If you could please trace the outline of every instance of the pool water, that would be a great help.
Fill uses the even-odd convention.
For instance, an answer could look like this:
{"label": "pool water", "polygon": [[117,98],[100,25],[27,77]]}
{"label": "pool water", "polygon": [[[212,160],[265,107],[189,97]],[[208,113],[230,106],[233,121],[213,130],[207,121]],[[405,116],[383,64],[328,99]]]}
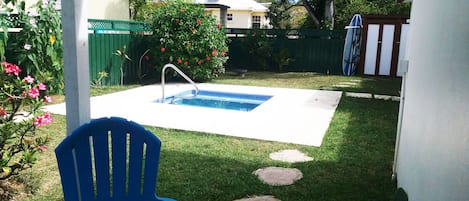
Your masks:
{"label": "pool water", "polygon": [[192,97],[196,90],[190,90],[165,98],[165,102],[171,103],[177,105],[183,105],[204,107],[222,109],[241,111],[249,112],[271,98],[273,96],[266,95],[248,94],[225,92],[211,91],[203,90],[199,90],[198,96]]}

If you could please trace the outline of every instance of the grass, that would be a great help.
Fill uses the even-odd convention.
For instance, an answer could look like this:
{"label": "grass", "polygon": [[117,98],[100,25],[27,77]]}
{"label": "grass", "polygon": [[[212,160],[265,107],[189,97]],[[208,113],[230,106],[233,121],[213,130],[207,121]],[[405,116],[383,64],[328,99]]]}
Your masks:
{"label": "grass", "polygon": [[256,86],[279,87],[311,89],[319,89],[336,90],[352,92],[363,92],[375,94],[390,95],[399,95],[401,79],[399,78],[373,77],[366,77],[326,75],[308,72],[302,73],[293,73],[255,72],[248,71],[244,78],[228,73],[214,80],[213,83],[224,84],[231,84]]}
{"label": "grass", "polygon": [[[307,200],[330,201],[348,200],[361,201],[392,200],[396,185],[391,180],[391,170],[394,151],[394,145],[398,112],[398,103],[390,101],[343,97],[336,111],[321,147],[315,147],[228,137],[210,134],[149,127],[163,142],[158,179],[158,195],[175,198],[181,201],[203,200],[208,201],[228,201],[242,198],[251,195],[273,195],[283,201],[303,201]],[[293,73],[277,74],[250,72],[246,78],[232,77],[217,79],[214,83],[237,84],[248,84],[264,86],[310,88],[317,88],[321,86],[328,86],[351,79],[365,80],[370,79],[378,86],[373,87],[369,86],[356,87],[357,91],[384,94],[390,93],[399,86],[386,86],[390,83],[397,85],[395,80],[369,78],[330,76],[322,76],[305,73]],[[65,116],[54,115],[55,120],[53,124],[43,127],[38,131],[43,135],[51,135],[50,149],[40,156],[40,160],[34,168],[19,177],[31,179],[32,195],[20,199],[20,201],[56,201],[63,200],[53,149],[65,137]],[[263,184],[251,173],[255,170],[267,166],[295,167],[303,172],[303,178],[292,186],[274,187]],[[273,161],[268,158],[269,153],[283,149],[299,149],[315,159],[311,162],[291,164]]]}

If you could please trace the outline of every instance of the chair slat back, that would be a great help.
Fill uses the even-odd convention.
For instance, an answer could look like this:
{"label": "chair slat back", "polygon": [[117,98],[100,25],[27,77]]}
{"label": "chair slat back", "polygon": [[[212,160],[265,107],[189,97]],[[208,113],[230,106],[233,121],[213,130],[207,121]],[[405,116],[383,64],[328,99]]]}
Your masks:
{"label": "chair slat back", "polygon": [[161,145],[161,141],[153,134],[138,124],[119,117],[111,117],[94,120],[87,124],[83,125],[77,129],[60,144],[56,149],[56,154],[59,170],[61,177],[65,201],[119,201],[142,200],[156,201],[163,200],[173,200],[168,198],[160,198],[155,195],[158,168]]}

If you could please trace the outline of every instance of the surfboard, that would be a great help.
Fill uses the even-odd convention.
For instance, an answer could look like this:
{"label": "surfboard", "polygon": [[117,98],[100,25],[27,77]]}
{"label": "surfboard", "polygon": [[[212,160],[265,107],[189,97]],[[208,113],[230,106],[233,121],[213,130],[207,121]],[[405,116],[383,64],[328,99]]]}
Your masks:
{"label": "surfboard", "polygon": [[344,45],[343,60],[343,74],[349,76],[354,75],[356,72],[359,63],[360,55],[361,42],[362,24],[362,20],[360,14],[355,14],[352,18],[348,26],[346,26],[347,32]]}

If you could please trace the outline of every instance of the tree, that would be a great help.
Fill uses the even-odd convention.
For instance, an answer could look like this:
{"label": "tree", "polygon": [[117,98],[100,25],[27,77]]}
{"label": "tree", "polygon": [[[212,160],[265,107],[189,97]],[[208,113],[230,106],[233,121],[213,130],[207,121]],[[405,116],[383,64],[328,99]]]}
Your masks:
{"label": "tree", "polygon": [[130,14],[131,15],[130,18],[136,20],[136,17],[139,16],[139,13],[142,8],[146,5],[146,0],[129,0]]}
{"label": "tree", "polygon": [[215,77],[224,72],[224,65],[227,60],[227,53],[228,49],[227,42],[227,37],[221,24],[216,23],[216,19],[209,15],[205,14],[203,5],[190,3],[182,0],[173,0],[164,2],[158,9],[154,10],[152,24],[153,34],[150,38],[152,48],[150,55],[156,58],[156,67],[160,69],[167,63],[172,63],[176,65],[190,77],[196,81],[206,81]]}
{"label": "tree", "polygon": [[290,19],[290,9],[296,6],[303,6],[307,11],[309,16],[312,20],[314,27],[323,28],[332,28],[334,18],[334,9],[333,0],[276,0],[273,1],[269,11],[268,17],[271,19],[271,24],[275,27],[284,28],[285,24],[289,24],[284,21]]}

